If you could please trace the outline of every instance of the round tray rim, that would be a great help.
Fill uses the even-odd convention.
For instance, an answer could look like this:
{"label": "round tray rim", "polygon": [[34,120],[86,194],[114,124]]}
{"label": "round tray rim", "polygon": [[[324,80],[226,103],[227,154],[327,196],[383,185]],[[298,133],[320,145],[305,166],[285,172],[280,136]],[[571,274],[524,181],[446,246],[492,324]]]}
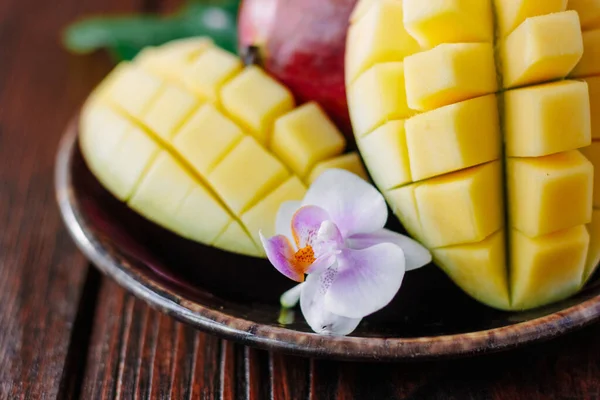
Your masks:
{"label": "round tray rim", "polygon": [[460,334],[415,338],[341,337],[325,336],[257,323],[205,306],[178,294],[156,281],[142,275],[104,249],[98,240],[82,220],[71,184],[71,161],[76,146],[77,132],[76,120],[72,120],[59,145],[55,167],[55,192],[61,216],[68,231],[80,251],[103,273],[152,307],[203,331],[250,346],[304,356],[356,361],[400,361],[434,359],[467,356],[502,351],[518,347],[532,342],[550,339],[570,331],[584,327],[600,317],[600,295],[549,315],[512,325],[492,329]]}

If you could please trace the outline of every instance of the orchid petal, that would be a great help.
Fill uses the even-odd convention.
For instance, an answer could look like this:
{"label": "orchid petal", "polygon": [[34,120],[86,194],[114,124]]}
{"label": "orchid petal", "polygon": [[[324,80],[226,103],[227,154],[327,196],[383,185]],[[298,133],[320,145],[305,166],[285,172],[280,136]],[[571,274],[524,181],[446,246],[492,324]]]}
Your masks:
{"label": "orchid petal", "polygon": [[276,218],[276,225],[275,230],[276,234],[285,236],[291,239],[292,235],[291,226],[292,219],[297,210],[301,207],[301,201],[286,201],[280,205]]}
{"label": "orchid petal", "polygon": [[431,253],[423,246],[416,241],[407,236],[386,229],[382,229],[375,232],[363,234],[356,234],[348,238],[346,242],[349,248],[358,250],[370,247],[377,244],[384,243],[391,243],[400,247],[404,252],[406,263],[406,271],[410,271],[421,267],[431,263],[432,259]]}
{"label": "orchid petal", "polygon": [[303,285],[300,301],[301,310],[307,322],[313,331],[320,334],[328,335],[341,336],[349,334],[354,331],[360,322],[362,318],[348,318],[334,314],[325,309],[324,296],[331,282],[331,275],[336,273],[333,267],[331,273],[313,274],[308,275],[306,281]]}
{"label": "orchid petal", "polygon": [[316,206],[305,206],[297,210],[292,219],[291,224],[291,228],[294,240],[298,248],[302,249],[312,245],[316,241],[319,230],[323,222],[329,219],[327,212],[321,208]]}
{"label": "orchid petal", "polygon": [[300,283],[283,293],[280,298],[280,303],[282,307],[287,308],[292,308],[296,306],[300,299],[301,292],[304,285],[304,283]]}
{"label": "orchid petal", "polygon": [[336,260],[336,253],[332,252],[323,255],[315,260],[310,267],[306,271],[307,274],[319,274],[323,272],[334,264]]}
{"label": "orchid petal", "polygon": [[383,243],[364,249],[358,250],[344,249],[337,259],[338,271],[325,295],[325,307],[332,313],[350,318],[360,318],[376,312],[387,305],[397,293],[401,285],[405,271],[405,258],[401,248],[391,243]]}
{"label": "orchid petal", "polygon": [[295,281],[300,282],[304,281],[304,272],[293,262],[295,254],[295,251],[289,239],[283,235],[279,235],[266,239],[261,232],[259,232],[260,238],[266,253],[267,257],[273,266],[283,275]]}
{"label": "orchid petal", "polygon": [[356,175],[340,169],[330,169],[323,173],[311,186],[308,190],[303,201],[302,205],[314,205],[322,208],[330,215],[331,219],[337,226],[345,238],[357,233],[367,233],[381,229],[386,224],[388,213],[386,204],[382,195],[371,185]]}

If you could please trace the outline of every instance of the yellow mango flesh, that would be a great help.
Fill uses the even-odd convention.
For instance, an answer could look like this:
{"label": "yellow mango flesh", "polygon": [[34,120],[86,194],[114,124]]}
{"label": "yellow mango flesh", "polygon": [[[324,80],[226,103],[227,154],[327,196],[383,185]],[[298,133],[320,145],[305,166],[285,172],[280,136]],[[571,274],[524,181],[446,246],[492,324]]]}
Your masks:
{"label": "yellow mango flesh", "polygon": [[595,27],[600,27],[600,0],[569,0],[568,4],[568,8],[577,11],[581,18],[581,24],[583,29],[586,30],[591,29]]}
{"label": "yellow mango flesh", "polygon": [[[497,82],[494,63],[493,46],[489,43],[451,43],[449,44],[441,44],[432,49],[421,52],[408,57],[404,60],[406,93],[408,106],[412,109],[422,111],[432,110],[440,107],[487,94],[494,93],[497,89]],[[427,80],[421,79],[422,76],[428,76]]]}
{"label": "yellow mango flesh", "polygon": [[501,57],[503,61],[502,75],[504,88],[510,88],[538,83],[553,79],[558,76],[565,76],[577,65],[583,54],[583,43],[579,18],[577,12],[571,11],[533,17],[526,20],[501,43]]}
{"label": "yellow mango flesh", "polygon": [[[376,60],[346,82],[350,113],[358,146],[371,176],[408,232],[432,251],[436,263],[469,295],[493,307],[509,310],[529,309],[557,301],[577,292],[600,258],[600,223],[593,218],[594,194],[594,164],[600,165],[600,154],[592,140],[600,130],[594,122],[600,89],[595,79],[598,64],[595,49],[600,47],[595,31],[581,33],[587,18],[567,8],[567,0],[525,0],[431,1],[403,0],[403,23],[389,28],[385,36],[379,26],[376,35],[405,41],[387,45],[399,48],[407,44],[406,31],[422,48],[401,58],[361,53],[364,59]],[[346,60],[351,65],[368,15],[376,6],[364,0],[352,19]],[[484,10],[493,10],[495,18],[490,20]],[[574,76],[586,80],[570,80],[565,77]]]}
{"label": "yellow mango flesh", "polygon": [[407,31],[424,47],[433,47],[439,44],[448,43],[489,42],[493,41],[493,16],[491,2],[466,0],[431,0],[427,1],[417,0],[403,0],[404,9],[403,21]]}
{"label": "yellow mango flesh", "polygon": [[589,145],[591,138],[591,127],[589,94],[586,82],[566,80],[557,82],[510,90],[504,93],[504,124],[506,148],[506,154],[510,157],[538,157],[563,151],[577,149]]}
{"label": "yellow mango flesh", "polygon": [[357,153],[343,154],[346,144],[343,136],[315,103],[296,108],[288,90],[257,67],[242,68],[239,58],[213,46],[207,39],[198,38],[172,42],[163,46],[144,50],[133,62],[120,64],[96,89],[83,108],[80,120],[80,148],[90,169],[106,189],[144,217],[185,238],[233,252],[253,256],[264,256],[258,233],[261,229],[267,236],[274,234],[276,213],[283,202],[302,199],[308,185],[329,168],[346,169],[367,177]]}
{"label": "yellow mango flesh", "polygon": [[339,154],[344,150],[346,144],[335,126],[316,103],[308,103],[280,118],[276,121],[271,142],[271,147],[274,153],[290,166],[295,173],[304,178],[317,163]]}

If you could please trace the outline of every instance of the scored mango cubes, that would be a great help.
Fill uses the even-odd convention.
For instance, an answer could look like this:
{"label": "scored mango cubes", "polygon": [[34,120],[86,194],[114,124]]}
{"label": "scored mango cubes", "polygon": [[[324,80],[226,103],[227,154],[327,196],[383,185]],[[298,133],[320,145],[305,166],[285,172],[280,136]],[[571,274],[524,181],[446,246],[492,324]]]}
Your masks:
{"label": "scored mango cubes", "polygon": [[596,30],[586,31],[582,34],[583,39],[584,53],[580,61],[576,66],[571,73],[571,76],[577,78],[582,78],[591,76],[600,75],[600,29],[594,29]]}
{"label": "scored mango cubes", "polygon": [[[566,10],[568,0],[538,0],[534,1],[530,0],[493,0],[498,25],[497,27],[501,37],[507,36],[510,33],[528,18],[532,17],[560,12]],[[574,0],[570,0],[571,4]]]}
{"label": "scored mango cubes", "polygon": [[408,57],[404,61],[404,74],[408,106],[414,110],[425,111],[483,95],[494,93],[498,89],[496,74],[493,45],[489,43],[460,43],[458,44],[442,44],[432,49],[418,53]]}
{"label": "scored mango cubes", "polygon": [[365,135],[389,120],[406,118],[415,113],[407,104],[405,84],[404,67],[401,62],[391,62],[376,65],[360,76],[350,87],[348,93],[348,100],[355,133],[358,137]]}
{"label": "scored mango cubes", "polygon": [[316,103],[308,103],[288,113],[276,120],[270,145],[273,152],[287,164],[291,167],[293,171],[301,177],[305,177],[316,163],[341,153],[346,145],[344,137]]}
{"label": "scored mango cubes", "polygon": [[244,68],[239,58],[214,46],[208,39],[195,38],[177,41],[145,50],[132,61],[119,64],[90,96],[82,110],[80,120],[80,149],[90,170],[110,193],[149,220],[185,238],[240,254],[261,257],[265,256],[258,234],[261,230],[268,235],[274,234],[275,219],[280,205],[286,201],[302,199],[308,185],[330,168],[342,168],[369,179],[356,152],[345,153],[346,140],[316,103],[310,103],[294,109],[294,100],[289,90],[256,66]]}
{"label": "scored mango cubes", "polygon": [[463,289],[473,297],[485,299],[486,303],[490,304],[496,308],[505,309],[510,307],[510,298],[508,290],[506,267],[506,252],[505,233],[502,229],[479,242],[446,247],[432,250],[434,261],[459,284],[463,284]]}
{"label": "scored mango cubes", "polygon": [[403,21],[407,31],[425,48],[430,48],[442,43],[492,42],[494,34],[492,6],[490,1],[454,0],[430,0],[426,1],[420,0],[403,0],[403,6],[404,10]]}
{"label": "scored mango cubes", "polygon": [[583,29],[586,30],[596,27],[600,27],[600,0],[569,0],[568,4],[568,8],[577,11],[581,18],[581,24]]}
{"label": "scored mango cubes", "polygon": [[589,241],[589,235],[584,226],[578,226],[535,238],[530,238],[515,230],[510,233],[511,252],[510,273],[512,302],[514,307],[518,309],[528,309],[559,300],[567,297],[580,288],[583,276]]}
{"label": "scored mango cubes", "polygon": [[[269,76],[263,71],[257,67],[252,66],[247,68],[224,85],[221,92],[221,102],[226,111],[243,127],[249,131],[260,143],[267,143],[271,134],[271,126],[277,118],[293,109],[294,105],[294,100],[289,90]],[[262,96],[255,96],[260,92]]]}
{"label": "scored mango cubes", "polygon": [[203,99],[207,101],[217,102],[220,90],[224,84],[242,69],[242,64],[240,59],[232,54],[224,50],[215,47],[211,47],[203,52],[200,56],[185,68],[181,78],[184,84]]}
{"label": "scored mango cubes", "polygon": [[510,34],[501,45],[501,51],[503,63],[502,74],[504,88],[509,88],[552,80],[567,76],[580,60],[583,54],[583,41],[578,14],[573,11],[568,11],[529,18]]}
{"label": "scored mango cubes", "polygon": [[[600,2],[596,0],[457,0],[402,0],[403,27],[386,28],[374,27],[366,35],[378,34],[391,49],[392,32],[406,31],[422,47],[411,55],[384,57],[377,47],[372,53],[360,44],[367,16],[377,8],[376,1],[362,0],[352,16],[347,46],[347,65],[353,64],[358,46],[364,59],[372,62],[347,84],[348,102],[357,143],[370,174],[405,229],[431,250],[435,261],[461,289],[481,302],[500,309],[523,310],[563,299],[579,290],[600,259],[600,241],[592,207],[600,205],[600,189],[593,190],[600,174],[594,174],[594,164],[600,165],[600,141],[592,143],[600,134],[596,103],[600,104],[600,34]],[[382,66],[402,63],[404,75],[373,74]]]}
{"label": "scored mango cubes", "polygon": [[422,232],[423,240],[428,247],[435,248],[480,241],[502,227],[503,223],[503,209],[501,189],[498,184],[502,174],[500,162],[495,161],[490,163],[428,180],[418,184],[415,190],[415,195]]}
{"label": "scored mango cubes", "polygon": [[366,136],[358,139],[358,145],[364,160],[367,165],[372,172],[372,178],[381,189],[389,189],[409,183],[412,181],[408,151],[406,140],[405,123],[403,119],[397,121],[391,121],[381,126]]}
{"label": "scored mango cubes", "polygon": [[[280,161],[262,147],[251,137],[244,137],[213,170],[208,177],[216,191],[227,205],[236,213],[241,213],[256,203],[256,201],[273,189],[289,176],[289,172]],[[252,174],[241,174],[240,172],[252,165]]]}
{"label": "scored mango cubes", "polygon": [[514,157],[536,157],[579,148],[589,145],[591,141],[591,123],[588,88],[586,82],[570,81],[561,81],[553,83],[511,90],[504,93],[504,121],[506,149],[507,156]]}
{"label": "scored mango cubes", "polygon": [[179,152],[201,176],[206,177],[216,165],[244,137],[243,130],[210,104],[205,104],[192,115],[178,131],[173,139],[173,145]]}
{"label": "scored mango cubes", "polygon": [[347,52],[346,79],[348,83],[352,82],[362,73],[377,63],[395,61],[401,62],[405,57],[418,51],[420,47],[415,39],[407,33],[402,23],[403,16],[402,3],[397,0],[381,0],[373,2],[363,16],[349,29],[348,40],[353,43],[352,50]]}
{"label": "scored mango cubes", "polygon": [[412,179],[416,181],[469,167],[498,159],[501,154],[501,139],[499,126],[498,107],[495,95],[488,95],[446,106],[413,117],[405,121],[406,139]]}
{"label": "scored mango cubes", "polygon": [[511,226],[529,236],[534,237],[583,224],[589,223],[591,219],[594,168],[591,163],[578,151],[570,151],[543,157],[529,158],[508,158],[507,163],[507,181],[509,204],[509,213]]}

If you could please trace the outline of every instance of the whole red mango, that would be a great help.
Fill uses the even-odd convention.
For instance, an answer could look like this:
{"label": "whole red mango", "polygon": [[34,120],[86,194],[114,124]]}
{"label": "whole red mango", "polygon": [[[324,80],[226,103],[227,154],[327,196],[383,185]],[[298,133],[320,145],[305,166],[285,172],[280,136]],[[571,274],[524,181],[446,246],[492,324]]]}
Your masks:
{"label": "whole red mango", "polygon": [[247,53],[251,48],[257,48],[260,62],[267,71],[290,88],[300,102],[316,100],[348,137],[352,137],[345,92],[344,73],[344,59],[346,39],[350,15],[357,0],[243,0],[239,16],[239,42],[241,54]]}

